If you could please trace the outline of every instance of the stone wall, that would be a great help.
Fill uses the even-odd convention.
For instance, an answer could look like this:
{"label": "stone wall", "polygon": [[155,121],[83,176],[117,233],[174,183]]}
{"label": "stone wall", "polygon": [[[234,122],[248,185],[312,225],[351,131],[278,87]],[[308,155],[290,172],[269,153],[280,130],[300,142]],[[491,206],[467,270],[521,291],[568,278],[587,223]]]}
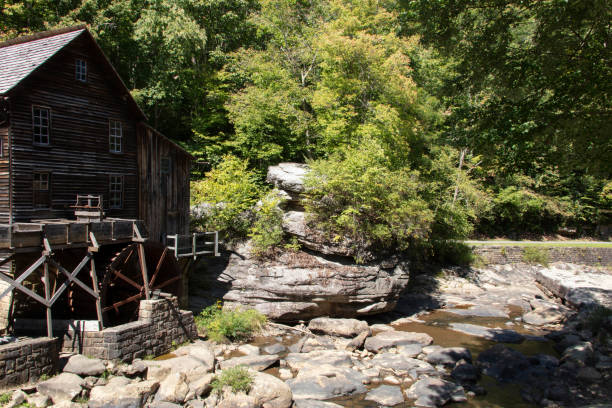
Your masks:
{"label": "stone wall", "polygon": [[29,339],[10,343],[0,346],[0,388],[21,384],[36,380],[44,374],[49,375],[53,374],[57,369],[59,357],[59,339],[44,337],[43,338]]}
{"label": "stone wall", "polygon": [[64,335],[63,344],[63,351],[80,353],[88,356],[111,360],[131,361],[135,358],[142,358],[148,355],[158,356],[169,352],[173,346],[197,338],[197,332],[192,312],[179,309],[177,297],[171,296],[166,298],[151,300],[144,300],[140,302],[139,317],[137,321],[109,328],[96,332],[87,332],[69,331]]}
{"label": "stone wall", "polygon": [[[533,247],[548,253],[549,262],[562,262],[595,266],[612,266],[612,247],[603,248],[589,247],[550,247],[539,246]],[[472,250],[475,255],[482,257],[484,262],[488,264],[500,264],[519,263],[524,262],[524,251],[526,247],[517,246],[487,245],[480,245],[476,246],[472,246]]]}

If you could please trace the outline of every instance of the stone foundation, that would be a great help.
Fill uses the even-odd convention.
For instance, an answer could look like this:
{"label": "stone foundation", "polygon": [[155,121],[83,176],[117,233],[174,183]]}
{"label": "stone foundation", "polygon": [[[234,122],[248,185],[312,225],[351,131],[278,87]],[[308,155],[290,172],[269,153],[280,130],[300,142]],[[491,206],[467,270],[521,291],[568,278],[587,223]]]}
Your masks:
{"label": "stone foundation", "polygon": [[192,340],[198,336],[192,312],[179,309],[177,297],[170,297],[155,300],[144,300],[140,302],[139,317],[137,321],[105,329],[101,331],[68,331],[63,338],[63,351],[70,352],[75,352],[89,356],[109,360],[119,360],[128,362],[136,358],[142,358],[146,356],[158,356],[169,352],[173,346]]}
{"label": "stone foundation", "polygon": [[43,374],[52,375],[57,369],[59,357],[59,339],[44,337],[43,338],[29,339],[11,343],[0,346],[0,388],[21,384],[39,379]]}
{"label": "stone foundation", "polygon": [[[612,247],[554,247],[536,246],[537,249],[548,253],[549,262],[561,262],[594,266],[612,266]],[[517,246],[487,245],[472,246],[472,250],[475,255],[482,257],[483,261],[488,264],[505,264],[525,262],[523,256],[525,247]]]}

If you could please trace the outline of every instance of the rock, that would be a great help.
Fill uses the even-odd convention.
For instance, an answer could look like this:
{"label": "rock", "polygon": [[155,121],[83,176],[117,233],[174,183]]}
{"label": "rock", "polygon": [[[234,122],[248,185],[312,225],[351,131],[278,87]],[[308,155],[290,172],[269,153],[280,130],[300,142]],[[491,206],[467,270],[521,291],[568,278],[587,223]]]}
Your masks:
{"label": "rock", "polygon": [[294,403],[294,408],[342,408],[342,406],[334,403],[308,399],[296,399]]}
{"label": "rock", "polygon": [[262,371],[275,364],[279,361],[278,355],[246,355],[248,356],[235,357],[225,361],[221,361],[219,366],[222,370],[224,369],[233,367],[241,365],[246,367],[251,368],[257,371]]}
{"label": "rock", "polygon": [[395,331],[395,328],[389,325],[383,324],[374,324],[370,326],[371,331],[374,333],[376,333],[386,331]]}
{"label": "rock", "polygon": [[530,312],[523,315],[522,317],[522,321],[528,324],[532,325],[539,326],[557,323],[563,320],[567,316],[564,312],[557,307],[547,307],[543,308],[537,308]]}
{"label": "rock", "polygon": [[315,369],[320,366],[328,364],[340,368],[351,368],[353,365],[351,358],[351,354],[345,351],[333,350],[324,350],[320,351],[313,351],[306,353],[291,353],[286,356],[285,360],[289,368],[296,371],[301,371],[303,369]]}
{"label": "rock", "polygon": [[382,385],[372,390],[366,395],[365,400],[374,402],[380,405],[385,406],[392,406],[400,404],[404,402],[403,394],[400,388],[395,386]]}
{"label": "rock", "polygon": [[74,402],[65,400],[51,406],[53,408],[82,408],[87,407],[87,405]]}
{"label": "rock", "polygon": [[417,367],[430,367],[430,365],[420,360],[415,359],[406,357],[400,354],[386,353],[382,353],[377,355],[371,360],[371,364],[380,369],[381,368],[397,371],[401,371],[408,372],[413,369]]}
{"label": "rock", "polygon": [[[322,316],[340,317],[345,318],[363,316],[389,311],[393,309],[399,296],[408,283],[408,262],[402,262],[392,269],[383,269],[381,263],[357,264],[349,259],[328,260],[303,251],[294,252],[288,251],[282,253],[274,260],[261,262],[250,254],[249,243],[237,245],[233,251],[224,252],[221,257],[211,259],[207,264],[207,274],[201,277],[201,286],[209,289],[202,289],[202,296],[209,296],[210,291],[224,291],[223,299],[227,307],[239,306],[256,309],[276,321],[288,321],[305,320]],[[190,298],[193,303],[198,303],[198,288],[194,288],[194,296]]]}
{"label": "rock", "polygon": [[41,394],[49,397],[56,404],[62,401],[70,401],[81,393],[84,380],[76,374],[70,373],[62,373],[48,380],[42,382],[37,385],[37,391]]}
{"label": "rock", "polygon": [[155,397],[156,401],[166,401],[170,402],[183,403],[189,391],[189,387],[186,376],[184,373],[175,372],[168,375],[160,384],[159,389]]}
{"label": "rock", "polygon": [[146,408],[180,408],[183,406],[181,405],[165,401],[154,401],[146,406],[148,407]]}
{"label": "rock", "polygon": [[277,343],[265,347],[264,346],[263,351],[268,354],[275,355],[285,352],[287,349],[284,345]]}
{"label": "rock", "polygon": [[147,400],[156,392],[160,384],[156,381],[151,381],[147,380],[142,382],[130,383],[118,387],[119,381],[110,380],[108,385],[95,387],[91,390],[90,397],[88,404],[89,408],[127,408],[142,407]]}
{"label": "rock", "polygon": [[406,345],[398,346],[397,349],[398,354],[400,354],[410,358],[414,358],[418,356],[423,351],[423,347],[419,344],[410,344]]}
{"label": "rock", "polygon": [[582,366],[586,365],[592,361],[594,353],[593,347],[592,343],[588,342],[581,342],[576,344],[565,349],[562,356],[562,361],[571,361],[576,363]]}
{"label": "rock", "polygon": [[363,374],[351,369],[329,365],[322,365],[310,370],[301,370],[295,378],[287,381],[295,399],[307,399],[324,400],[344,396],[364,393],[368,389],[363,385],[367,378]]}
{"label": "rock", "polygon": [[[177,357],[165,360],[142,361],[147,367],[147,379],[152,380],[163,381],[168,374],[175,373],[182,373],[186,375],[188,379],[195,375],[195,376],[204,374],[212,371],[214,367],[210,366],[204,361],[189,354],[190,355],[181,355]],[[207,358],[211,357],[206,353]]]}
{"label": "rock", "polygon": [[280,369],[279,370],[279,376],[281,380],[287,380],[293,378],[293,374],[292,374],[291,370],[282,368]]}
{"label": "rock", "polygon": [[189,391],[188,396],[193,395],[193,397],[200,397],[206,395],[212,388],[211,382],[214,378],[214,374],[208,374],[194,379],[189,382]]}
{"label": "rock", "polygon": [[271,375],[263,373],[255,373],[252,385],[248,395],[254,397],[256,405],[268,408],[287,408],[291,407],[293,399],[293,395],[290,387],[283,381]]}
{"label": "rock", "polygon": [[454,365],[460,360],[464,360],[470,362],[472,361],[472,356],[470,350],[466,348],[462,347],[452,347],[438,350],[431,353],[426,356],[425,360],[431,364],[435,365],[439,364],[448,366],[449,365]]}
{"label": "rock", "polygon": [[504,345],[499,344],[479,354],[476,364],[482,371],[485,374],[496,379],[501,382],[510,382],[518,380],[530,366],[530,362],[523,354]]}
{"label": "rock", "polygon": [[98,376],[102,374],[106,369],[106,368],[102,360],[95,358],[89,358],[83,355],[77,354],[70,357],[66,365],[63,370],[63,372],[75,374],[81,376]]}
{"label": "rock", "polygon": [[535,274],[536,280],[552,293],[575,307],[598,305],[608,307],[612,307],[612,276],[608,273],[592,270],[581,270],[579,274],[572,270],[565,270],[553,265],[548,268],[541,268]]}
{"label": "rock", "polygon": [[320,336],[310,336],[305,339],[301,348],[301,352],[305,353],[316,350],[332,350],[336,349],[336,345],[333,340],[332,336]]}
{"label": "rock", "polygon": [[442,309],[445,312],[464,316],[473,317],[492,317],[509,318],[508,313],[502,310],[489,306],[475,305],[465,309],[457,308]]}
{"label": "rock", "polygon": [[35,393],[30,395],[26,395],[27,402],[33,407],[38,408],[44,408],[50,406],[52,403],[51,399],[47,396],[43,395],[39,393]]}
{"label": "rock", "polygon": [[367,322],[355,319],[330,318],[328,317],[320,317],[310,320],[308,327],[313,333],[326,334],[334,336],[350,337],[354,337],[363,332],[370,331]]}
{"label": "rock", "polygon": [[383,378],[383,383],[384,383],[397,386],[401,384],[401,380],[399,378],[390,375]]}
{"label": "rock", "polygon": [[599,373],[599,371],[592,367],[583,367],[578,371],[577,375],[577,379],[587,382],[595,382],[599,381],[602,377],[601,373]]}
{"label": "rock", "polygon": [[26,393],[21,390],[17,390],[12,393],[11,398],[7,405],[5,406],[8,408],[13,408],[17,407],[26,401],[27,395]]}
{"label": "rock", "polygon": [[433,342],[432,337],[425,333],[394,331],[385,331],[368,338],[365,342],[365,348],[369,351],[374,352],[378,352],[385,349],[409,344],[419,344],[423,346],[427,346]]}
{"label": "rock", "polygon": [[266,182],[270,183],[279,189],[289,191],[293,193],[302,193],[304,190],[304,179],[310,168],[305,164],[284,162],[286,163],[280,163],[275,166],[270,166],[267,173]]}
{"label": "rock", "polygon": [[145,376],[147,369],[147,365],[141,360],[135,360],[130,364],[124,365],[119,367],[116,374],[128,377],[128,378],[141,377]]}
{"label": "rock", "polygon": [[457,385],[453,383],[439,379],[433,378],[426,378],[418,381],[411,386],[406,392],[407,398],[416,400],[415,405],[419,407],[436,407],[441,406],[450,401],[459,402],[466,401],[465,393],[463,387]]}
{"label": "rock", "polygon": [[[248,344],[244,344],[238,347],[238,351],[244,354],[245,355],[251,355],[251,356],[260,354],[260,350],[259,347]],[[277,354],[275,353],[267,353],[270,354]]]}
{"label": "rock", "polygon": [[362,332],[358,335],[352,339],[346,348],[349,350],[354,350],[361,349],[364,347],[365,341],[371,334],[369,327],[368,329]]}
{"label": "rock", "polygon": [[[207,368],[210,373],[213,370],[215,365],[215,355],[212,349],[207,343],[200,341],[193,342],[194,343],[181,347],[174,351],[174,354],[178,356],[188,356],[198,361]],[[182,365],[186,363],[186,360],[177,361],[172,359],[165,361],[173,361]],[[188,362],[188,364],[192,366],[194,362]]]}
{"label": "rock", "polygon": [[477,381],[480,375],[479,370],[473,365],[469,363],[465,362],[459,362],[454,368],[451,373],[451,377],[461,383],[472,383]]}
{"label": "rock", "polygon": [[258,408],[254,397],[246,395],[243,392],[238,394],[229,394],[224,397],[219,404],[210,405],[213,407],[220,408]]}
{"label": "rock", "polygon": [[484,338],[488,340],[504,343],[520,343],[524,341],[525,337],[515,331],[506,329],[493,328],[463,323],[451,323],[449,327],[453,330],[474,336]]}

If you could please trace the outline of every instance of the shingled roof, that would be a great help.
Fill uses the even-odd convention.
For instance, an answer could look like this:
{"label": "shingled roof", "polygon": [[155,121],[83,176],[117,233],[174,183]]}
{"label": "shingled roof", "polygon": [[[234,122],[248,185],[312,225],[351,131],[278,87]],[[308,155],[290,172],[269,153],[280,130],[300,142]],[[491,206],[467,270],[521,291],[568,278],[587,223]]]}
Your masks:
{"label": "shingled roof", "polygon": [[47,32],[42,36],[30,36],[20,38],[0,44],[0,94],[4,94],[13,88],[40,66],[64,47],[86,30],[83,28],[77,28],[76,30],[55,34],[55,32]]}
{"label": "shingled roof", "polygon": [[95,40],[85,26],[77,26],[47,31],[28,36],[20,37],[0,43],[0,95],[6,94],[16,87],[31,74],[80,35],[85,35],[89,38],[107,67],[113,74],[114,79],[118,86],[122,89],[134,111],[142,118],[146,120],[146,116],[132,97],[128,88]]}

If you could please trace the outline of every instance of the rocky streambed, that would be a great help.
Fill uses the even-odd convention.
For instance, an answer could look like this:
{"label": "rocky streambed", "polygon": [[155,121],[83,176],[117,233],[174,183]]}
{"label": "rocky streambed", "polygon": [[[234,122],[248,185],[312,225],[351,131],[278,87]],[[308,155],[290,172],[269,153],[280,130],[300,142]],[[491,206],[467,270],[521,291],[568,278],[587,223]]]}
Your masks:
{"label": "rocky streambed", "polygon": [[[202,340],[180,347],[172,353],[154,360],[137,360],[128,365],[105,362],[76,355],[68,358],[62,373],[44,382],[15,391],[14,402],[27,401],[33,406],[89,407],[262,407],[266,408],[397,407],[566,407],[607,406],[612,400],[612,319],[604,314],[593,314],[595,301],[605,294],[612,277],[608,272],[580,266],[562,264],[547,268],[525,265],[495,266],[484,269],[448,269],[435,276],[421,275],[414,279],[410,290],[402,296],[394,312],[358,320],[321,317],[293,326],[272,323],[248,344],[217,344]],[[211,393],[211,383],[215,375],[233,366],[247,366],[253,375],[253,385],[248,393]],[[582,276],[581,282],[592,278],[598,282],[597,296],[584,296],[590,286],[568,288],[569,276]],[[555,285],[565,288],[564,293],[571,294],[578,288],[583,303],[573,304],[566,298],[554,296]]]}

